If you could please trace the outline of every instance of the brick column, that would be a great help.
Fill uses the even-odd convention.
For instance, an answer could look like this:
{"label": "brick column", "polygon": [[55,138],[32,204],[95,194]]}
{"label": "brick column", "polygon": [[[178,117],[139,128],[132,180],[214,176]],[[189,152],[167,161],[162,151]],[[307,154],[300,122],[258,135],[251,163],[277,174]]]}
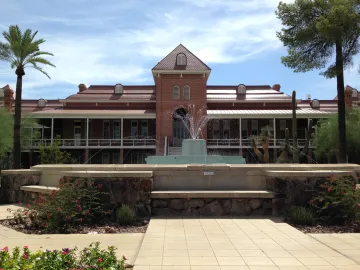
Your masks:
{"label": "brick column", "polygon": [[346,86],[344,93],[345,99],[345,104],[348,109],[352,109],[352,98],[353,88],[349,86]]}

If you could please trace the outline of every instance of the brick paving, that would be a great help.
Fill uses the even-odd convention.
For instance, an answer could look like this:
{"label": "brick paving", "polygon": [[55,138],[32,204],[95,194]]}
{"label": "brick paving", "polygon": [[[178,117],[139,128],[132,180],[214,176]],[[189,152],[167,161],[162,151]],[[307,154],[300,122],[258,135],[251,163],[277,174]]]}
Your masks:
{"label": "brick paving", "polygon": [[[343,235],[327,238],[327,235],[320,236],[321,242],[316,239],[314,235],[307,235],[283,222],[266,219],[213,218],[209,219],[164,219],[152,219],[150,223],[136,260],[134,270],[239,270],[306,269],[338,269],[345,270],[352,269],[356,270],[360,268],[359,262],[356,261],[356,250],[359,246],[360,235],[354,234],[349,236]],[[340,253],[335,249],[339,247]]]}

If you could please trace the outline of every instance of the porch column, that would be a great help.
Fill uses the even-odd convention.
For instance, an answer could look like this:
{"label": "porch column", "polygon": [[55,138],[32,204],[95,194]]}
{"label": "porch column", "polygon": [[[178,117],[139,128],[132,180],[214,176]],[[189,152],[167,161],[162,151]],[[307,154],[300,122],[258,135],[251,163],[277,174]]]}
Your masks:
{"label": "porch column", "polygon": [[86,121],[86,146],[90,145],[88,144],[89,134],[89,118],[87,118]]}
{"label": "porch column", "polygon": [[[123,118],[121,118],[121,128],[120,126],[121,132],[121,147],[123,147]],[[123,157],[120,157],[120,161],[122,158]]]}
{"label": "porch column", "polygon": [[276,146],[276,118],[273,118],[273,123],[274,137],[274,146]]}
{"label": "porch column", "polygon": [[54,133],[54,118],[51,118],[51,144],[53,143],[53,139],[54,135],[53,137]]}
{"label": "porch column", "polygon": [[239,139],[240,149],[242,146],[242,127],[241,123],[241,121],[242,123],[241,118],[239,118]]}
{"label": "porch column", "polygon": [[89,156],[89,149],[85,149],[84,158],[85,159],[84,164],[88,164]]}

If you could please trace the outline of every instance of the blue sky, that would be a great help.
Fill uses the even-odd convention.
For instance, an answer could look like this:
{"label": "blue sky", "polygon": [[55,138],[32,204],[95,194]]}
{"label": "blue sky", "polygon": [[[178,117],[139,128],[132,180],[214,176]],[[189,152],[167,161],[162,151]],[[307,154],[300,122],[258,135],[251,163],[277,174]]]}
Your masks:
{"label": "blue sky", "polygon": [[[0,31],[6,30],[10,24],[17,24],[23,29],[29,28],[39,31],[38,36],[47,40],[41,49],[55,53],[51,59],[57,68],[47,67],[46,71],[50,74],[51,80],[34,70],[28,69],[24,78],[23,98],[63,98],[77,92],[78,83],[93,84],[114,84],[119,83],[133,85],[154,83],[151,74],[151,68],[181,42],[189,49],[213,69],[208,84],[236,85],[241,84],[281,84],[281,90],[288,94],[297,89],[298,97],[305,99],[307,93],[313,98],[332,99],[336,94],[336,81],[325,79],[317,71],[306,73],[295,73],[281,64],[280,57],[286,54],[286,50],[276,37],[276,31],[282,28],[274,13],[278,0],[117,0],[34,0],[30,1],[18,0],[2,1],[0,12]],[[0,87],[9,83],[14,89],[16,78],[14,72],[7,63],[0,63]],[[358,69],[360,59],[356,58],[353,66],[345,73],[345,83],[360,89]]]}

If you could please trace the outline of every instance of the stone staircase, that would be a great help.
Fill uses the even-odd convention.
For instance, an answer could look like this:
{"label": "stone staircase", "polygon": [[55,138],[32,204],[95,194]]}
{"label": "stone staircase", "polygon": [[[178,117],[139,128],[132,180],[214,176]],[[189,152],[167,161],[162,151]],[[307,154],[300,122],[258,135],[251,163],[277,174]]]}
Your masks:
{"label": "stone staircase", "polygon": [[182,154],[182,150],[181,147],[169,147],[168,151],[168,155],[171,156],[176,156],[174,155],[180,156]]}

